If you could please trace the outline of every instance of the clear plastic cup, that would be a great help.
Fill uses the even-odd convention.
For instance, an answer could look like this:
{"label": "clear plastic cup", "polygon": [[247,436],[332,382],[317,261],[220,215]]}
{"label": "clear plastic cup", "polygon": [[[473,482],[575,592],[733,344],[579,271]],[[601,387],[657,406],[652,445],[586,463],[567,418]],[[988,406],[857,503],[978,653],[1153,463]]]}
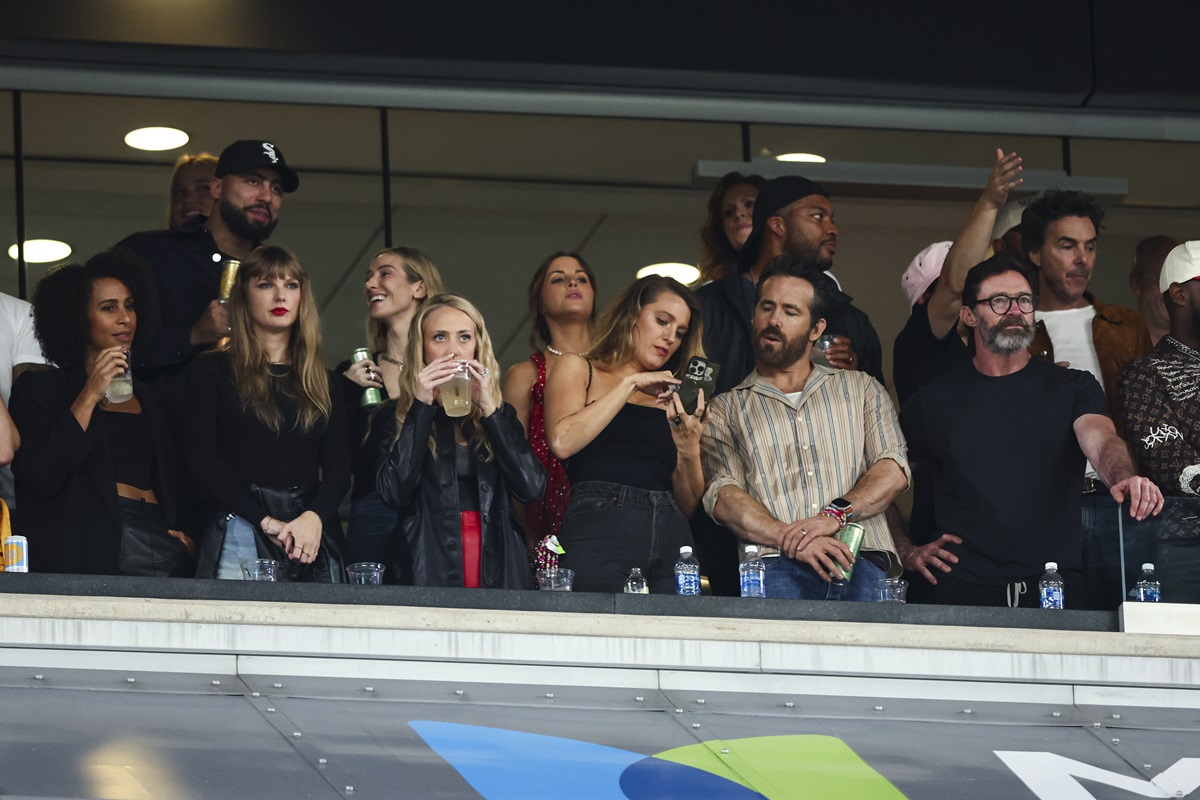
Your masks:
{"label": "clear plastic cup", "polygon": [[545,568],[537,571],[536,575],[538,583],[540,589],[546,591],[572,591],[575,571],[567,568]]}
{"label": "clear plastic cup", "polygon": [[[110,404],[118,404],[126,402],[132,398],[134,393],[131,369],[127,366],[122,372],[112,378],[104,396]],[[124,351],[127,361],[130,356],[129,351]]]}
{"label": "clear plastic cup", "polygon": [[347,579],[349,584],[366,585],[381,585],[385,566],[376,562],[360,562],[346,566]]}
{"label": "clear plastic cup", "polygon": [[907,591],[909,585],[908,581],[901,579],[887,579],[880,585],[880,602],[898,604],[905,604]]}
{"label": "clear plastic cup", "polygon": [[275,560],[267,559],[256,559],[242,562],[242,568],[244,579],[254,581],[277,581],[278,564]]}
{"label": "clear plastic cup", "polygon": [[824,366],[830,366],[826,356],[826,352],[834,343],[835,336],[830,334],[825,334],[820,336],[813,346],[811,352],[811,360],[814,364],[818,364]]}
{"label": "clear plastic cup", "polygon": [[440,399],[446,414],[450,417],[463,417],[471,412],[471,379],[467,363],[461,363],[454,376],[440,387]]}

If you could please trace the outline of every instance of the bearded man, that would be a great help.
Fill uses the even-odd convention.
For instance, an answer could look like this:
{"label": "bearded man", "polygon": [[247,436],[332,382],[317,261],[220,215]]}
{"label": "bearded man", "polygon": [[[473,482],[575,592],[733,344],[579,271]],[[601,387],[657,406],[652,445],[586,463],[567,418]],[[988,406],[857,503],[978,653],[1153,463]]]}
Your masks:
{"label": "bearded man", "polygon": [[[730,529],[742,544],[757,544],[765,562],[767,597],[869,601],[879,600],[882,581],[899,576],[901,568],[883,512],[908,485],[910,475],[905,445],[891,401],[880,383],[864,372],[813,365],[809,351],[826,328],[826,318],[836,299],[836,286],[820,265],[793,255],[781,255],[768,262],[758,283],[752,323],[755,368],[740,384],[712,399],[701,448],[706,484],[704,508],[716,522]],[[837,535],[850,520],[861,524],[866,531],[857,559]]]}
{"label": "bearded man", "polygon": [[1038,606],[1037,584],[1047,562],[1055,561],[1065,581],[1066,607],[1084,608],[1087,594],[1082,560],[1081,501],[1085,459],[1091,463],[1116,503],[1130,499],[1129,516],[1139,520],[1160,512],[1164,498],[1153,482],[1135,473],[1128,449],[1115,430],[1102,389],[1092,373],[1056,365],[1031,356],[1027,348],[1033,339],[1037,282],[1023,262],[1004,252],[971,268],[964,285],[960,320],[973,331],[975,353],[971,361],[920,389],[903,407],[900,420],[914,463],[928,463],[936,480],[934,498],[937,540],[916,549],[903,540],[897,544],[906,561],[916,563],[926,580],[913,585],[911,600],[958,605]]}
{"label": "bearded man", "polygon": [[138,332],[133,348],[134,372],[143,380],[178,375],[195,354],[213,346],[228,333],[228,315],[218,298],[223,261],[229,258],[241,260],[270,236],[278,222],[283,195],[297,190],[300,178],[287,164],[279,147],[268,141],[240,140],[227,147],[221,154],[210,186],[215,210],[211,217],[196,216],[178,229],[147,231],[130,235],[117,245],[146,261],[157,291],[161,320],[140,320],[148,335]]}

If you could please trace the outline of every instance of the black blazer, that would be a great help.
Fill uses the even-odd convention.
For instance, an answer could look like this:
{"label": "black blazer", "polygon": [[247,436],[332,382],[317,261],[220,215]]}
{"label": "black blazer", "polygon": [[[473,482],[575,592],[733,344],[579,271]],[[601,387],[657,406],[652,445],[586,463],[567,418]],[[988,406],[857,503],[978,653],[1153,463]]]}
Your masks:
{"label": "black blazer", "polygon": [[[30,542],[30,563],[32,571],[83,574],[119,574],[118,564],[121,527],[111,452],[100,426],[92,425],[85,432],[69,410],[87,380],[84,369],[33,371],[22,373],[13,388],[9,410],[21,435],[21,445],[12,464],[16,488],[17,512],[14,516],[14,532],[27,536]],[[135,378],[134,388],[152,435],[155,461],[153,489],[169,527],[175,527],[176,467],[173,439],[155,390]]]}
{"label": "black blazer", "polygon": [[[380,434],[387,450],[378,470],[376,487],[384,503],[400,511],[399,537],[396,549],[398,559],[410,557],[412,582],[420,586],[462,586],[463,578],[454,430],[440,405],[433,406],[414,400],[397,439],[394,435],[395,416],[376,421],[385,425]],[[485,588],[533,588],[523,536],[515,517],[510,494],[525,504],[541,498],[546,487],[546,472],[528,442],[513,407],[506,403],[481,422],[495,456],[489,461],[475,454],[482,536],[481,586]],[[437,457],[429,449],[430,434],[436,435]],[[406,574],[408,564],[395,564],[397,574]]]}

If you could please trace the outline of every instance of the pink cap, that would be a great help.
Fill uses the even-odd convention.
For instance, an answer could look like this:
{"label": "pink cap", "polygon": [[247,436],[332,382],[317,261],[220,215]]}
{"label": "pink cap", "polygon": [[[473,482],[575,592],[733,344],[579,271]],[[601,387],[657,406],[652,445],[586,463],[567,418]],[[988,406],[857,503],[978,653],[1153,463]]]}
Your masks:
{"label": "pink cap", "polygon": [[901,280],[901,288],[908,300],[910,307],[915,305],[928,288],[940,275],[946,258],[953,242],[945,241],[935,243],[918,253],[903,274]]}

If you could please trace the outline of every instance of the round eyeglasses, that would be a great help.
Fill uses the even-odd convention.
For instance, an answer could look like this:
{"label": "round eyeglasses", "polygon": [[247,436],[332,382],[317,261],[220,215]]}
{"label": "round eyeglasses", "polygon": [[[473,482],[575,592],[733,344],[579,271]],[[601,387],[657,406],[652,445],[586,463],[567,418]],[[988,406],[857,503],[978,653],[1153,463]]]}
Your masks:
{"label": "round eyeglasses", "polygon": [[1014,296],[999,294],[986,298],[982,298],[975,301],[974,305],[986,302],[995,314],[1000,315],[1008,313],[1014,301],[1021,313],[1031,313],[1037,305],[1037,299],[1036,295],[1025,293]]}

